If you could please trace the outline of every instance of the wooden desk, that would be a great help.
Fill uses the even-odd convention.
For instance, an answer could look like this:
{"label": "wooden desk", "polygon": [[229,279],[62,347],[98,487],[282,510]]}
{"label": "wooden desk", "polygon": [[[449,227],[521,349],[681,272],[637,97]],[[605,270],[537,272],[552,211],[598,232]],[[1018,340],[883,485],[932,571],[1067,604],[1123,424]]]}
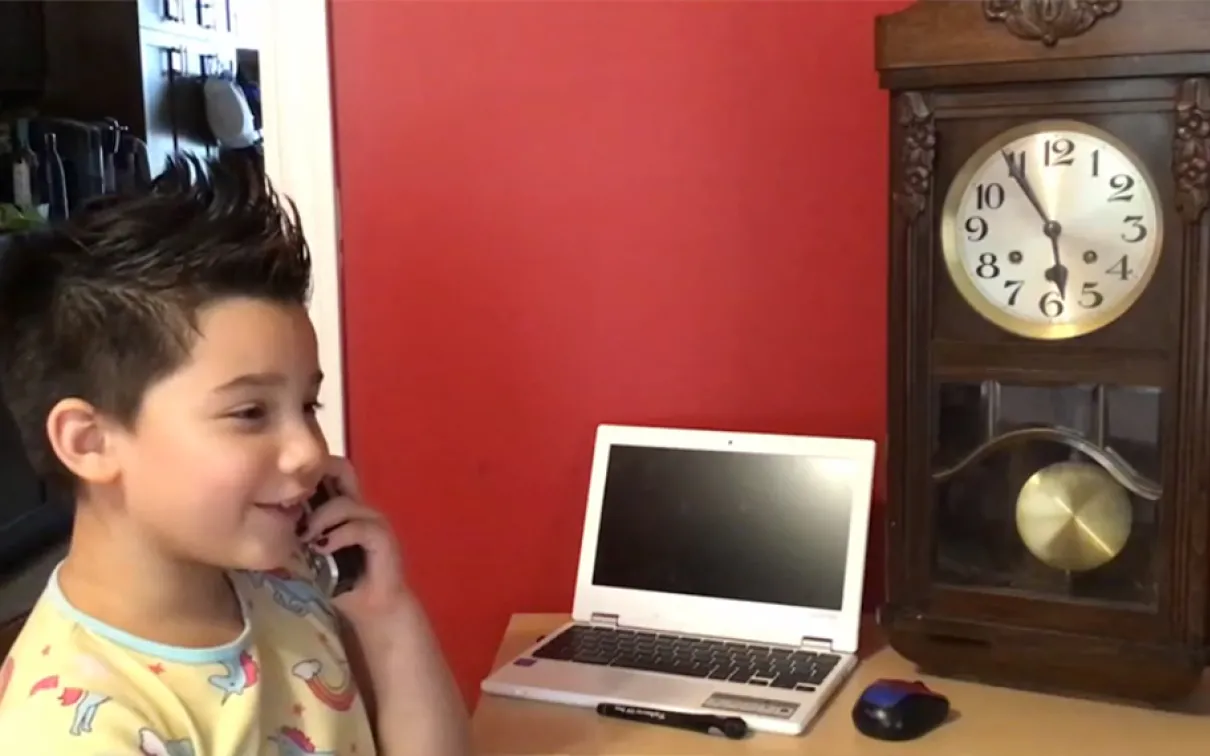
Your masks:
{"label": "wooden desk", "polygon": [[[708,756],[712,754],[811,754],[815,756],[927,755],[932,756],[1117,756],[1204,756],[1210,748],[1210,678],[1182,713],[1164,712],[1124,705],[1022,692],[917,675],[912,665],[882,643],[873,628],[859,668],[803,737],[758,734],[743,741],[732,741],[659,727],[604,719],[590,710],[482,695],[472,721],[477,756],[538,756],[596,754],[614,756]],[[879,677],[921,679],[950,698],[956,718],[917,741],[894,743],[875,741],[858,734],[850,721],[850,711],[862,688]],[[567,619],[565,615],[523,614],[513,616],[494,664],[497,668]]]}

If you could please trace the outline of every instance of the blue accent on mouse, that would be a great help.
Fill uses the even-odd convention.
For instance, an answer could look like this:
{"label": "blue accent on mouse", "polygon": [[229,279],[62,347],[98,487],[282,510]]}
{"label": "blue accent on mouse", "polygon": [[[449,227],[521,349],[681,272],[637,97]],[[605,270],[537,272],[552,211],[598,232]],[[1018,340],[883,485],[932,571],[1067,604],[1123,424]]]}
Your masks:
{"label": "blue accent on mouse", "polygon": [[903,685],[888,681],[880,681],[874,683],[863,692],[861,696],[862,700],[881,708],[890,708],[900,702],[903,698],[911,693],[913,689]]}

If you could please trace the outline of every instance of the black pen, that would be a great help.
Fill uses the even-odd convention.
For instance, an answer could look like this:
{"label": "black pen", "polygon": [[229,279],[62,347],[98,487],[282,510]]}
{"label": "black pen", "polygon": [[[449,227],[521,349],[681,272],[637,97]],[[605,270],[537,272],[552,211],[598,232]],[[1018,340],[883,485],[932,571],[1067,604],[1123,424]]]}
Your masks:
{"label": "black pen", "polygon": [[739,717],[666,711],[620,704],[606,703],[599,703],[596,708],[597,713],[602,716],[636,722],[654,724],[734,739],[742,739],[748,734],[748,728],[745,721]]}

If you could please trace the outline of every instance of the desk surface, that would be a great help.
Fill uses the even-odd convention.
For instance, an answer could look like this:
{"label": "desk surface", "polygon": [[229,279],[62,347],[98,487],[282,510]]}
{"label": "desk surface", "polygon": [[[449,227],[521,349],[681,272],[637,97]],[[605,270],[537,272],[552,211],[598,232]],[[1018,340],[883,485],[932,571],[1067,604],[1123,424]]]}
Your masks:
{"label": "desk surface", "polygon": [[[1168,756],[1204,756],[1210,748],[1210,676],[1182,714],[1124,705],[1017,691],[918,675],[913,666],[880,641],[872,629],[868,644],[863,642],[863,659],[855,673],[803,737],[758,734],[738,742],[660,727],[605,719],[590,710],[482,695],[472,721],[477,756],[563,755],[654,756],[729,754],[807,754],[832,756],[927,755],[932,756],[1028,756],[1035,754],[1130,756],[1146,753]],[[858,694],[869,682],[881,677],[921,679],[948,696],[958,716],[920,740],[895,744],[868,739],[856,732],[848,716]],[[512,618],[493,667],[499,667],[541,636],[567,620],[566,615],[520,614]]]}

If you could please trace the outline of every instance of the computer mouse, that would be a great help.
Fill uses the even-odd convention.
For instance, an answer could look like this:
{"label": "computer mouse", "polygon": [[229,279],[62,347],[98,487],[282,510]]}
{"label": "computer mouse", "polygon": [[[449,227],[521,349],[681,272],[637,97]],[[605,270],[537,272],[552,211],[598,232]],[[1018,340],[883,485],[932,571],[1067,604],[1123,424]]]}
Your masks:
{"label": "computer mouse", "polygon": [[852,719],[857,729],[866,736],[884,741],[903,741],[919,738],[944,722],[949,715],[950,705],[946,697],[928,688],[923,682],[888,679],[879,679],[872,683],[861,693],[852,710]]}

